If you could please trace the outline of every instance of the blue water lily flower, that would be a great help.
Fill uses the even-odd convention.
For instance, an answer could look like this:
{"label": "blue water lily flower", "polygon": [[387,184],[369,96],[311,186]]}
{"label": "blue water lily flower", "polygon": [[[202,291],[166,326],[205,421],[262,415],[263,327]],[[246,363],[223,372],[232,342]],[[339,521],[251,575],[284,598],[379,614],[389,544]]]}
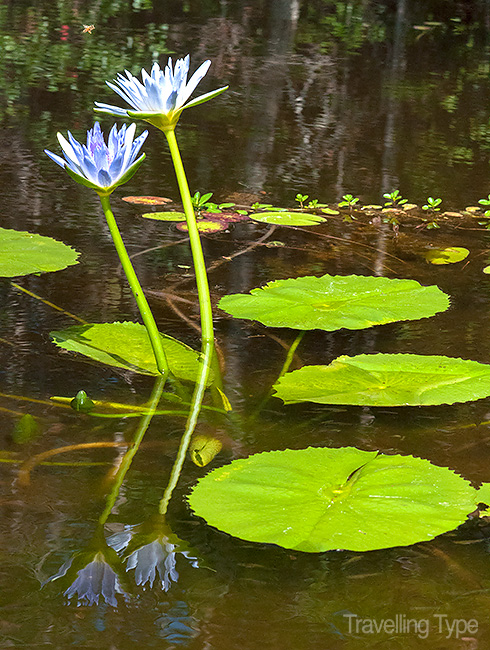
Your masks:
{"label": "blue water lily flower", "polygon": [[87,145],[81,145],[68,130],[68,140],[59,132],[57,136],[62,149],[64,158],[47,150],[44,151],[52,160],[65,169],[68,174],[76,181],[95,190],[98,194],[106,196],[113,192],[116,187],[125,183],[133,176],[145,158],[145,153],[137,158],[139,152],[148,134],[147,130],[134,140],[136,125],[132,123],[128,128],[124,124],[118,132],[116,124],[112,127],[106,144],[100,125],[97,121],[93,128],[87,131]]}
{"label": "blue water lily flower", "polygon": [[170,57],[163,71],[157,62],[154,63],[149,75],[144,68],[141,72],[142,82],[126,70],[126,76],[119,73],[113,83],[106,82],[108,86],[130,105],[133,109],[125,109],[95,101],[97,112],[106,113],[120,117],[127,117],[143,119],[163,130],[173,130],[183,110],[214,98],[228,88],[227,86],[205,94],[187,103],[190,96],[209,69],[212,61],[206,60],[195,72],[187,82],[190,60],[189,54],[183,59],[177,59],[174,68]]}

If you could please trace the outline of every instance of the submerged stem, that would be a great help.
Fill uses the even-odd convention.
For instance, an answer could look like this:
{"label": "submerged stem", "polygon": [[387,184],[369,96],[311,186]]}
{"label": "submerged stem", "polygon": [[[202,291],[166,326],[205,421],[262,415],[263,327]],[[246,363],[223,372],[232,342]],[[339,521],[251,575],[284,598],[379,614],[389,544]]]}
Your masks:
{"label": "submerged stem", "polygon": [[[280,372],[276,381],[282,377],[288,371],[294,357],[294,355],[306,332],[307,331],[300,331],[291,345],[288,351],[284,362]],[[253,420],[263,408],[270,399],[273,392],[273,388],[271,387],[251,415],[249,420]]]}
{"label": "submerged stem", "polygon": [[199,372],[197,377],[191,404],[190,412],[186,423],[186,427],[182,437],[176,459],[173,466],[169,481],[159,505],[159,513],[162,515],[166,514],[170,499],[179,479],[191,439],[195,429],[200,411],[211,367],[212,357],[214,353],[214,346],[212,342],[208,341],[203,341]]}
{"label": "submerged stem", "polygon": [[112,212],[108,196],[100,195],[100,199],[111,235],[123,269],[138,306],[143,322],[147,330],[150,339],[158,370],[162,375],[167,376],[169,371],[167,359],[163,347],[162,340],[152,313],[127,252],[114,216]]}
{"label": "submerged stem", "polygon": [[168,143],[178,183],[186,219],[196,278],[201,319],[202,342],[214,342],[213,319],[208,280],[201,242],[189,188],[174,130],[164,131]]}
{"label": "submerged stem", "polygon": [[155,413],[161,398],[164,388],[166,379],[165,376],[161,376],[156,379],[149,402],[148,411],[141,419],[130,448],[126,452],[115,476],[113,485],[106,501],[106,506],[99,519],[99,524],[104,525],[111,512],[126,474],[130,467],[134,456],[137,452],[150,423]]}

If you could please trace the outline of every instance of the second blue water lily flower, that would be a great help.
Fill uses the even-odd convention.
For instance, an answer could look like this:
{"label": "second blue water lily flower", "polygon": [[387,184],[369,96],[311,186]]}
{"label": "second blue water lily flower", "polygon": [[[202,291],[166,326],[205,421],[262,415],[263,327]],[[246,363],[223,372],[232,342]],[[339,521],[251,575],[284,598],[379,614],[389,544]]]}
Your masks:
{"label": "second blue water lily flower", "polygon": [[87,145],[81,145],[68,130],[68,140],[59,132],[57,136],[63,152],[64,158],[47,150],[44,151],[52,160],[65,169],[68,174],[76,181],[95,190],[100,195],[107,196],[113,192],[116,187],[125,183],[133,176],[145,158],[145,153],[137,158],[139,152],[148,134],[147,130],[134,140],[136,124],[131,124],[128,128],[124,124],[118,132],[116,124],[112,127],[106,144],[98,122],[93,127],[87,133]]}
{"label": "second blue water lily flower", "polygon": [[144,68],[141,72],[142,83],[127,70],[125,76],[119,73],[113,83],[106,82],[109,87],[122,97],[132,108],[125,109],[95,101],[97,112],[106,113],[120,117],[127,117],[143,119],[163,130],[173,130],[183,110],[188,107],[195,106],[215,97],[228,88],[227,86],[205,94],[187,103],[190,96],[209,69],[211,61],[207,60],[195,71],[191,78],[187,81],[190,59],[189,54],[183,59],[178,59],[174,67],[170,57],[165,68],[161,70],[159,64],[155,62],[149,75]]}

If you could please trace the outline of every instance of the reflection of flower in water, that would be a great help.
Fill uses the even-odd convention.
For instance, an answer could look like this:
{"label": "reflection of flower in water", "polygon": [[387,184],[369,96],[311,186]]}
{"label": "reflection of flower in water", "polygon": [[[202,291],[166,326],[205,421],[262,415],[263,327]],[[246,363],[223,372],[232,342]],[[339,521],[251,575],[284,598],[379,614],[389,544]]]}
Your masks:
{"label": "reflection of flower in water", "polygon": [[127,537],[123,538],[121,534],[109,538],[108,542],[119,551],[124,549],[124,560],[126,564],[126,571],[135,570],[135,580],[137,585],[152,587],[157,575],[162,589],[167,591],[173,582],[177,582],[179,575],[176,568],[178,553],[190,560],[193,567],[198,567],[198,559],[190,551],[188,544],[177,537],[166,523],[163,516],[159,515],[130,530],[131,539]]}
{"label": "reflection of flower in water", "polygon": [[122,584],[125,576],[121,562],[115,551],[106,544],[102,530],[98,530],[90,546],[85,550],[75,554],[61,567],[57,573],[49,578],[46,582],[53,582],[61,578],[63,585],[68,585],[63,593],[69,600],[76,596],[78,605],[90,605],[99,604],[100,597],[108,604],[116,608],[118,604],[115,594],[128,595]]}

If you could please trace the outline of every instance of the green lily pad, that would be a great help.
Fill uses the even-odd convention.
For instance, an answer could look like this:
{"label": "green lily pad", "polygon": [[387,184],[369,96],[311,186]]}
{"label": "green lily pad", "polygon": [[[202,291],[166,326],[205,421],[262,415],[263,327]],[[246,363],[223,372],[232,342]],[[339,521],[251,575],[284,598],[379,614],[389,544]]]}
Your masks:
{"label": "green lily pad", "polygon": [[275,211],[274,212],[250,213],[249,217],[254,220],[259,222],[279,225],[298,226],[312,226],[317,225],[326,221],[323,217],[314,214],[299,212]]}
{"label": "green lily pad", "polygon": [[[205,233],[209,233],[218,232],[226,230],[228,226],[226,221],[213,220],[209,219],[204,219],[197,221],[197,228],[199,232]],[[177,229],[183,232],[188,232],[188,228],[187,223],[180,223],[177,225]]]}
{"label": "green lily pad", "polygon": [[476,400],[490,396],[490,365],[457,358],[408,354],[365,354],[352,357],[346,356],[337,357],[330,365],[318,366],[306,366],[283,376],[274,384],[275,395],[287,403],[312,402],[326,404],[385,406],[415,406],[449,404]]}
{"label": "green lily pad", "polygon": [[[129,322],[116,322],[114,323],[90,324],[79,326],[73,326],[62,331],[54,331],[49,334],[57,346],[65,350],[76,352],[101,363],[147,375],[159,375],[149,338],[145,327],[139,323]],[[199,353],[181,342],[169,336],[161,334],[163,347],[166,354],[170,370],[176,377],[186,380],[195,381],[199,366]]]}
{"label": "green lily pad", "polygon": [[163,197],[151,196],[127,196],[122,198],[122,200],[129,203],[139,205],[162,205],[173,202],[168,198]]}
{"label": "green lily pad", "polygon": [[286,327],[305,330],[316,329],[331,331],[343,328],[350,329],[361,329],[402,320],[412,320],[431,316],[448,308],[449,304],[448,296],[435,286],[423,287],[413,280],[358,276],[337,276],[325,275],[321,277],[308,276],[270,282],[262,288],[253,289],[249,294],[234,294],[222,297],[218,307],[235,317],[257,320],[267,326]]}
{"label": "green lily pad", "polygon": [[164,221],[174,222],[178,222],[185,221],[185,213],[176,211],[165,211],[161,212],[157,212],[143,213],[142,218]]}
{"label": "green lily pad", "polygon": [[57,271],[78,263],[79,252],[61,242],[51,238],[27,232],[0,228],[0,277],[13,277],[36,273]]}
{"label": "green lily pad", "polygon": [[352,448],[309,448],[301,450],[286,450],[256,454],[212,471],[200,480],[190,495],[189,502],[192,509],[212,526],[242,539],[255,542],[277,544],[286,548],[309,552],[320,552],[337,549],[364,551],[406,545],[429,540],[460,525],[475,508],[475,491],[468,482],[447,468],[435,466],[427,460],[401,455],[388,456]]}
{"label": "green lily pad", "polygon": [[[483,503],[487,506],[487,510],[490,506],[490,483],[483,483],[477,491],[475,504]],[[484,513],[487,515],[488,517],[488,513]]]}
{"label": "green lily pad", "polygon": [[465,259],[469,254],[469,250],[461,247],[450,247],[443,249],[432,249],[425,253],[426,260],[432,264],[439,265],[445,265],[459,262]]}

